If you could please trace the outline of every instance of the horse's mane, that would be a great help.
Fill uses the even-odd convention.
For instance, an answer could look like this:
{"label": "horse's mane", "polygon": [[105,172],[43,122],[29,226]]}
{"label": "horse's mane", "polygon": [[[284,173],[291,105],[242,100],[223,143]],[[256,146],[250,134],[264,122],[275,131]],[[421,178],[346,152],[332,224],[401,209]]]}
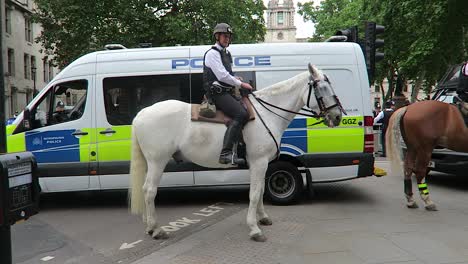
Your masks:
{"label": "horse's mane", "polygon": [[[305,79],[305,75],[309,75],[308,71],[301,73],[289,79],[276,83],[261,90],[256,91],[255,94],[258,96],[266,95],[265,96],[271,95],[284,94],[289,92],[296,86],[298,82],[303,80],[304,77]],[[320,72],[321,77],[322,77],[322,73]]]}

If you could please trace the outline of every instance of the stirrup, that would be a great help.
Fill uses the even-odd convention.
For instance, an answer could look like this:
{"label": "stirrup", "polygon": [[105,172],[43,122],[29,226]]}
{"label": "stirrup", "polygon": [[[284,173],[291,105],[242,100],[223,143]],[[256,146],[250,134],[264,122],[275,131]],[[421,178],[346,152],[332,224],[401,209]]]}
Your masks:
{"label": "stirrup", "polygon": [[229,152],[221,153],[219,159],[219,163],[223,164],[240,165],[245,165],[246,163],[246,161],[244,159],[236,157],[238,156],[230,150]]}

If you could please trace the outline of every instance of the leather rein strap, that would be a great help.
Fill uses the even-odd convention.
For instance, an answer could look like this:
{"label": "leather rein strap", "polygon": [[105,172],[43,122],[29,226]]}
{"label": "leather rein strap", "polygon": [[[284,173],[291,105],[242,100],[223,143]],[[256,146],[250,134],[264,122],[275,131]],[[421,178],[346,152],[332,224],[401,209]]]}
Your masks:
{"label": "leather rein strap", "polygon": [[[289,122],[292,121],[274,112],[265,105],[290,113],[303,115],[304,116],[312,117],[317,119],[323,117],[325,112],[330,109],[337,106],[341,108],[344,113],[344,110],[341,105],[336,95],[334,95],[337,103],[329,107],[325,107],[322,96],[319,98],[314,92],[317,102],[319,103],[319,107],[321,111],[319,114],[312,110],[309,105],[310,99],[312,93],[312,89],[316,89],[317,84],[320,80],[313,80],[313,82],[308,82],[309,90],[307,102],[307,106],[309,109],[305,108],[301,108],[301,110],[311,113],[301,113],[290,110],[277,106],[265,101],[262,99],[257,97],[252,91],[248,90],[248,93],[262,106],[267,110],[277,116]],[[252,102],[251,103],[253,108],[260,119],[262,123],[273,140],[276,146],[276,158],[274,159],[279,159],[280,153],[279,145],[273,134]],[[323,119],[308,126],[316,125],[324,122]],[[250,97],[247,97],[249,100],[250,102]],[[329,83],[328,79],[325,80]]]}

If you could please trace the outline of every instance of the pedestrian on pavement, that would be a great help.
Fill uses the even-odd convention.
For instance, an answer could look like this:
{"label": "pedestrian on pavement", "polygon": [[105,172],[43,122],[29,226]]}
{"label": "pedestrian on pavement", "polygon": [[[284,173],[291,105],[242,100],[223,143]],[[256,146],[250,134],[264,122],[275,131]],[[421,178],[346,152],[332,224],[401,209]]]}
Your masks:
{"label": "pedestrian on pavement", "polygon": [[374,119],[381,111],[381,106],[379,102],[375,102],[374,106],[373,115]]}
{"label": "pedestrian on pavement", "polygon": [[393,113],[395,110],[395,105],[394,101],[390,100],[385,103],[385,109],[378,114],[374,119],[374,125],[377,123],[381,123],[381,136],[382,152],[382,156],[386,158],[386,151],[385,138],[386,132],[390,118]]}
{"label": "pedestrian on pavement", "polygon": [[237,78],[232,71],[232,57],[227,48],[231,42],[233,34],[231,26],[225,23],[219,23],[214,27],[213,36],[217,42],[204,54],[203,81],[203,85],[207,98],[213,101],[217,109],[219,109],[232,119],[228,126],[224,136],[223,146],[219,158],[219,162],[223,164],[244,164],[245,160],[239,158],[234,154],[233,149],[234,143],[238,142],[243,127],[248,120],[248,113],[239,99],[235,95],[235,88],[241,88],[249,90],[253,89],[250,83],[242,82],[241,78]]}

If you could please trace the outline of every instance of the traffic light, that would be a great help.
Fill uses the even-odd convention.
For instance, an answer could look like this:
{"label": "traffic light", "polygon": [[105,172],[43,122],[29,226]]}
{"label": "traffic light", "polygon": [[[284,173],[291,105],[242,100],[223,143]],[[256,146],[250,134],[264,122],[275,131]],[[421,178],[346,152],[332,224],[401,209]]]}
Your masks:
{"label": "traffic light", "polygon": [[384,39],[377,39],[377,35],[384,33],[385,27],[381,25],[378,25],[374,22],[365,22],[365,56],[369,80],[373,80],[374,75],[375,71],[375,63],[383,59],[385,54],[376,50],[384,46]]}
{"label": "traffic light", "polygon": [[358,43],[358,27],[356,26],[352,26],[354,27],[346,28],[348,29],[339,30],[334,34],[337,36],[345,36],[347,37],[346,42],[351,42]]}

